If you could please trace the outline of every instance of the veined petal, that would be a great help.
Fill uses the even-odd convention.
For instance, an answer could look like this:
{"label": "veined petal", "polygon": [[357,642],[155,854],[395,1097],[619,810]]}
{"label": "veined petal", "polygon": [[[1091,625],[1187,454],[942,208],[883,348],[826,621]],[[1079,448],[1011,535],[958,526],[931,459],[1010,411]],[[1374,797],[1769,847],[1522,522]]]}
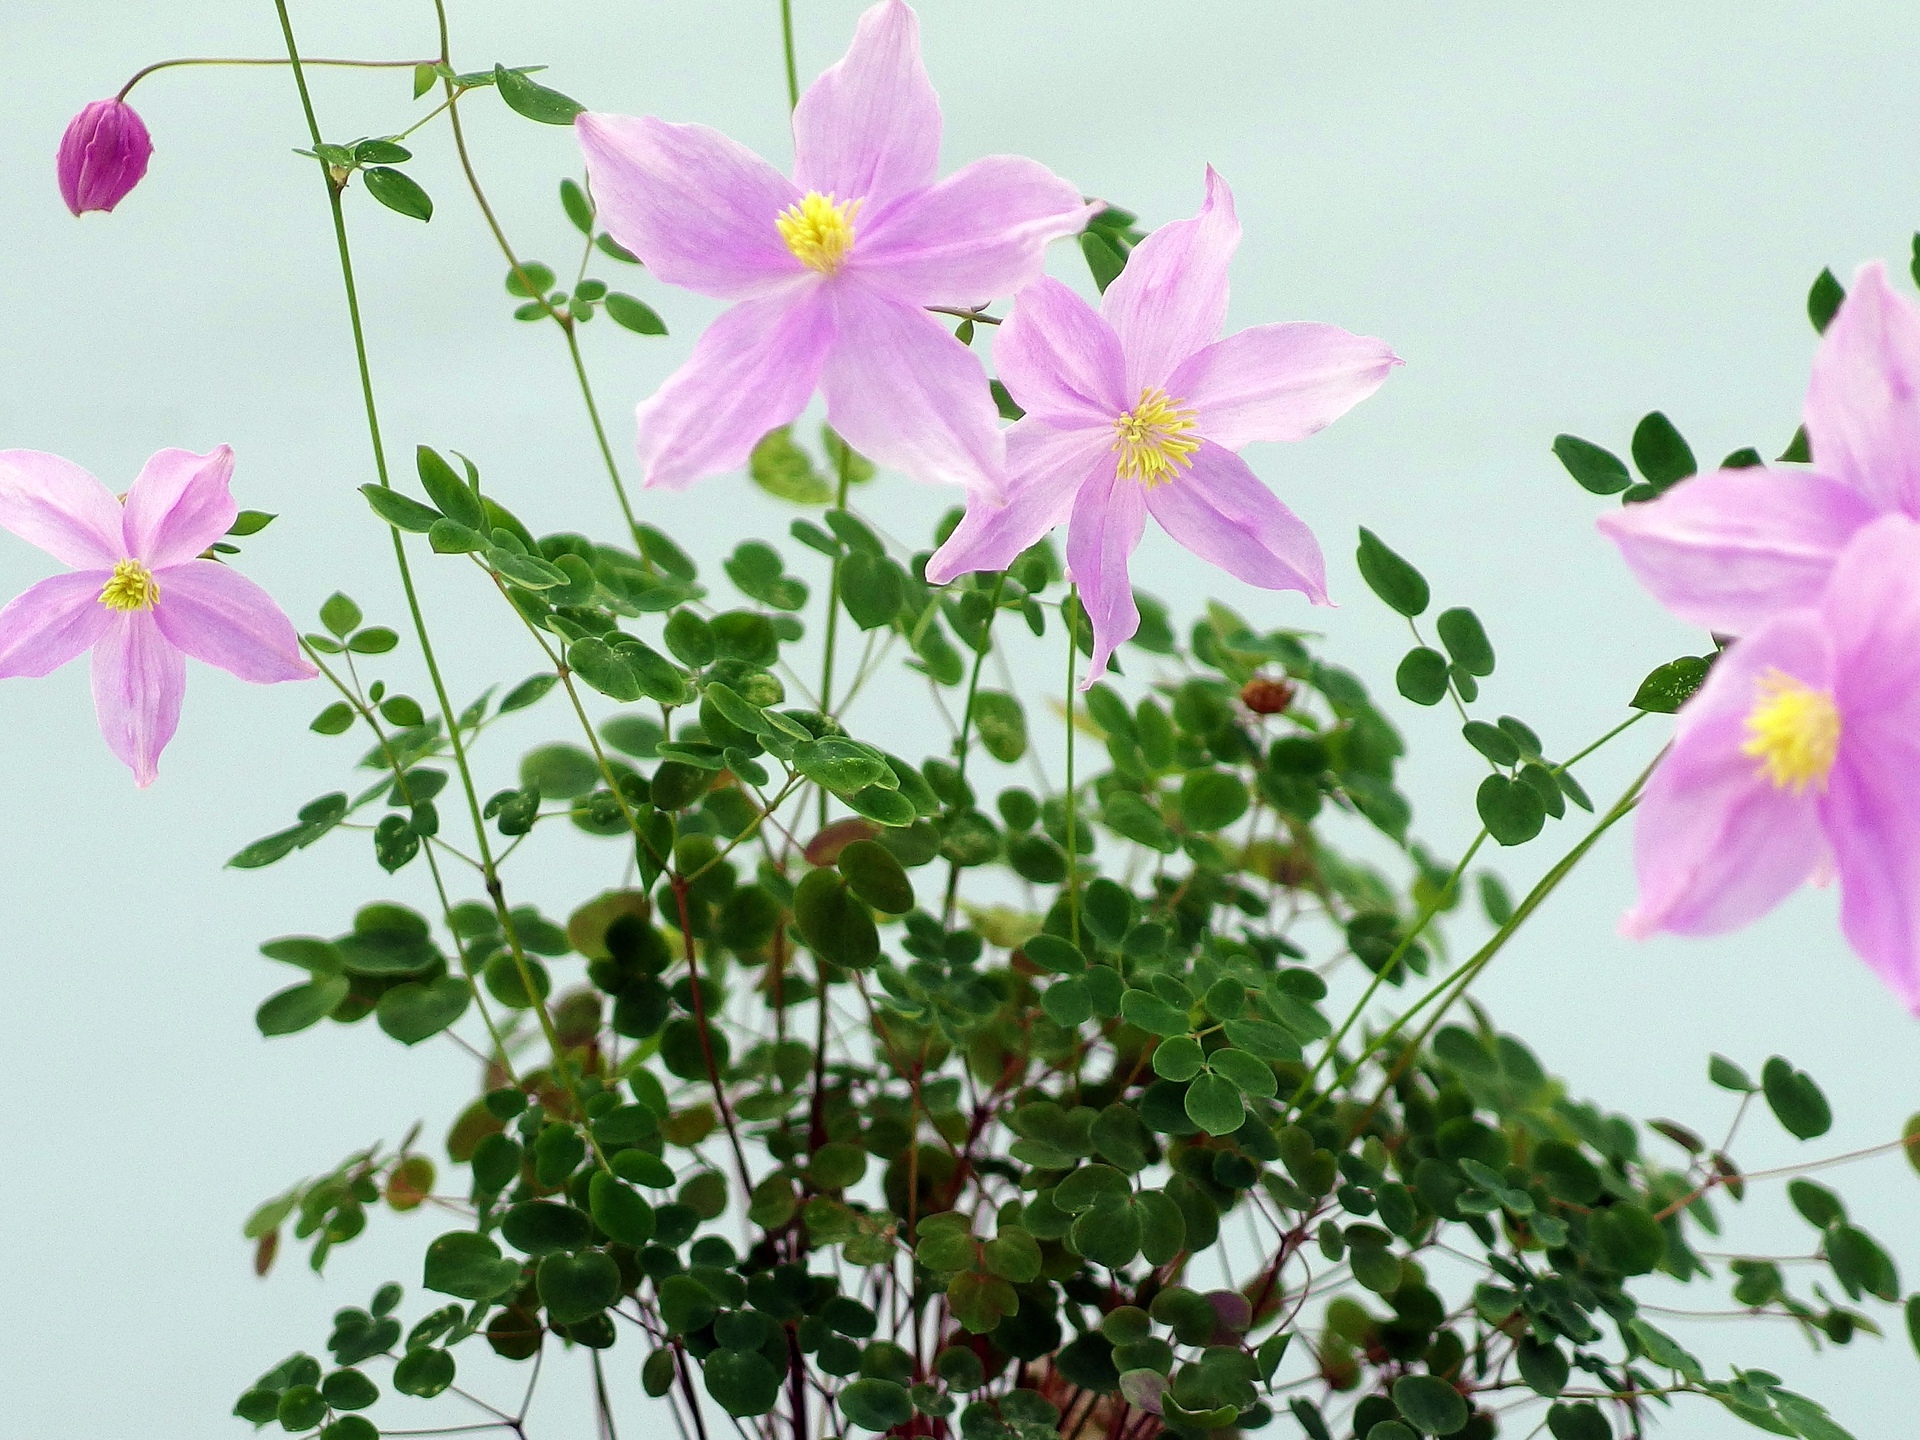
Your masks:
{"label": "veined petal", "polygon": [[957,484],[980,491],[997,504],[1006,495],[1005,444],[986,377],[977,357],[930,314],[845,280],[829,285],[838,334],[820,377],[831,425],[859,453],[919,480]]}
{"label": "veined petal", "polygon": [[766,295],[808,273],[775,228],[780,212],[803,198],[793,183],[751,151],[708,127],[641,117],[586,113],[574,120],[598,212],[609,233],[665,282],[720,299],[743,299]]}
{"label": "veined petal", "polygon": [[1832,681],[1832,651],[1818,612],[1802,610],[1783,614],[1728,649],[1700,691],[1681,712],[1672,745],[1643,791],[1635,821],[1635,865],[1640,891],[1638,903],[1623,922],[1623,931],[1638,938],[1660,931],[1698,935],[1724,933],[1758,918],[1814,874],[1827,854],[1818,791],[1776,786],[1744,747],[1750,737],[1746,722],[1774,671],[1819,690]]}
{"label": "veined petal", "polygon": [[48,453],[25,450],[0,451],[0,526],[76,569],[110,569],[124,556],[121,506],[105,485],[78,465]]}
{"label": "veined petal", "polygon": [[993,358],[1001,380],[1025,412],[1060,428],[1111,427],[1117,418],[1131,409],[1137,397],[1127,391],[1125,361],[1115,332],[1079,294],[1057,280],[1043,277],[1020,292],[1010,313],[993,338]]}
{"label": "veined petal", "polygon": [[81,571],[57,575],[34,585],[0,609],[0,677],[42,677],[94,645],[114,614],[98,597],[111,572]]}
{"label": "veined petal", "polygon": [[1077,189],[1034,160],[1015,156],[992,156],[974,162],[928,188],[906,194],[877,211],[861,215],[859,241],[847,265],[876,289],[907,303],[964,307],[1012,294],[1042,276],[1045,246],[1054,239],[1078,233],[1103,206],[1084,204]]}
{"label": "veined petal", "polygon": [[766,432],[795,418],[813,394],[835,334],[835,321],[825,288],[813,282],[778,295],[743,302],[719,317],[701,336],[690,358],[637,410],[638,448],[646,485],[680,490],[705,475],[735,469],[746,461],[753,447]]}
{"label": "veined petal", "polygon": [[1208,167],[1206,199],[1195,218],[1163,224],[1132,251],[1125,268],[1104,293],[1101,312],[1117,333],[1127,359],[1127,389],[1134,394],[1151,387],[1165,388],[1174,370],[1184,361],[1219,338],[1228,303],[1228,269],[1241,234],[1228,184]]}
{"label": "veined petal", "polygon": [[962,521],[928,562],[925,572],[929,584],[944,584],[963,573],[1006,569],[1018,555],[1068,518],[1078,489],[1104,467],[1111,469],[1114,463],[1106,436],[1081,429],[1059,430],[1030,415],[1005,431],[1010,494],[1005,506],[996,506],[979,494],[971,495]]}
{"label": "veined petal", "polygon": [[1683,481],[1655,500],[1610,511],[1597,521],[1600,531],[1617,544],[1637,579],[1661,604],[1688,623],[1724,633],[1746,634],[1780,611],[1816,605],[1836,559],[1850,538],[1879,512],[1857,489],[1818,473],[1750,469],[1722,470]]}
{"label": "veined petal", "polygon": [[1128,562],[1143,533],[1145,517],[1144,487],[1135,481],[1117,478],[1117,462],[1109,459],[1098,473],[1080,487],[1071,512],[1066,562],[1093,630],[1093,654],[1080,688],[1085,690],[1104,675],[1111,652],[1138,630],[1139,616],[1130,585]]}
{"label": "veined petal", "polygon": [[1849,295],[1829,325],[1814,358],[1803,414],[1814,457],[1821,470],[1855,487],[1881,509],[1901,509],[1920,516],[1920,308],[1890,288],[1880,261],[1861,266]]}
{"label": "veined petal", "polygon": [[136,784],[144,789],[156,778],[158,757],[177,729],[185,685],[184,655],[162,636],[151,611],[133,611],[114,614],[93,647],[92,685],[98,722],[109,749],[133,770]]}
{"label": "veined petal", "polygon": [[1841,923],[1850,944],[1911,1011],[1920,1014],[1920,745],[1911,734],[1884,729],[1869,741],[1848,748],[1836,763],[1822,807],[1836,854],[1841,888]]}
{"label": "veined petal", "polygon": [[1850,733],[1856,726],[1888,720],[1902,725],[1909,714],[1920,718],[1920,577],[1920,525],[1902,515],[1888,515],[1863,528],[1838,557],[1820,603],[1835,649],[1835,698]]}
{"label": "veined petal", "polygon": [[123,527],[127,554],[156,570],[177,565],[196,557],[224,535],[237,517],[238,507],[229,493],[234,454],[223,444],[203,455],[176,448],[159,451],[149,459],[129,490],[125,501]]}
{"label": "veined petal", "polygon": [[319,673],[302,652],[293,626],[269,595],[255,583],[218,562],[195,559],[155,573],[160,595],[151,614],[164,640],[186,654],[252,683],[267,683],[310,678]]}
{"label": "veined petal", "polygon": [[1166,382],[1167,391],[1196,413],[1196,432],[1234,452],[1254,441],[1300,441],[1319,431],[1377,390],[1391,371],[1403,363],[1385,342],[1324,324],[1296,322],[1256,326],[1206,346],[1185,359]]}
{"label": "veined petal", "polygon": [[1315,604],[1328,604],[1323,556],[1312,531],[1259,480],[1241,458],[1209,440],[1191,456],[1192,465],[1171,479],[1146,490],[1145,505],[1170,536],[1195,555],[1242,580],[1264,588],[1300,590]]}
{"label": "veined petal", "polygon": [[930,185],[937,175],[942,122],[937,97],[921,60],[917,15],[900,0],[884,0],[863,13],[847,55],[816,79],[801,98],[793,116],[797,182],[802,189],[877,205],[906,192]]}

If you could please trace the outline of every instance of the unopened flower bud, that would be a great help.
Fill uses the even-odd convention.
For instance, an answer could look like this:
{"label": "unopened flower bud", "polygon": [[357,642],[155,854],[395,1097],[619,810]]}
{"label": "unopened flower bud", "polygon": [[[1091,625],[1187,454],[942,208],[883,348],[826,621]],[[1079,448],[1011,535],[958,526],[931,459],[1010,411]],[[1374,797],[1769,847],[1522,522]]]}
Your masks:
{"label": "unopened flower bud", "polygon": [[1294,697],[1294,687],[1287,680],[1264,676],[1255,676],[1246,683],[1241,692],[1241,702],[1253,713],[1263,715],[1280,713],[1286,710]]}
{"label": "unopened flower bud", "polygon": [[60,146],[57,161],[58,180],[64,200],[74,216],[92,210],[111,211],[145,175],[153,148],[147,128],[136,112],[123,101],[116,99],[92,102],[69,124]]}

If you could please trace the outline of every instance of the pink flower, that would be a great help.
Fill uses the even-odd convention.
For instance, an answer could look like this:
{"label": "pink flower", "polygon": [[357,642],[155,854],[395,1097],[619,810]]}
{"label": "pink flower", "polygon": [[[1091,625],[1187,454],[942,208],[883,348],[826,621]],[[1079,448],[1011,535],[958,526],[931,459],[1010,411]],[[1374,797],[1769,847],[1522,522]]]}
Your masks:
{"label": "pink flower", "polygon": [[148,130],[134,109],[119,99],[93,101],[71,121],[63,137],[57,156],[57,174],[62,196],[75,217],[87,211],[111,211],[145,175],[153,148]]}
{"label": "pink flower", "polygon": [[1814,460],[1811,470],[1728,469],[1683,482],[1655,501],[1625,507],[1600,519],[1600,528],[1620,549],[1638,579],[1661,603],[1685,621],[1724,633],[1744,634],[1781,610],[1816,605],[1836,559],[1855,532],[1879,516],[1896,512],[1920,518],[1920,308],[1890,289],[1882,263],[1861,266],[1851,293],[1829,325],[1815,357],[1802,413]]}
{"label": "pink flower", "polygon": [[1920,524],[1890,515],[1863,528],[1841,552],[1815,606],[1783,610],[1753,628],[1721,657],[1702,689],[1680,712],[1674,740],[1642,795],[1634,839],[1640,899],[1622,925],[1629,935],[1722,933],[1757,919],[1805,881],[1838,871],[1843,929],[1850,944],[1910,1008],[1920,1013],[1920,582]]}
{"label": "pink flower", "polygon": [[813,83],[792,117],[797,165],[791,181],[741,146],[707,127],[604,114],[581,114],[576,123],[596,201],[610,233],[668,283],[736,303],[703,334],[688,362],[637,409],[639,448],[647,485],[674,488],[741,465],[764,433],[795,418],[817,389],[825,393],[830,423],[857,451],[921,479],[959,483],[1000,498],[1005,490],[1004,443],[981,364],[924,306],[972,306],[1017,290],[1040,274],[1047,242],[1079,231],[1098,208],[1038,163],[1015,156],[986,157],[937,182],[941,115],[921,60],[916,16],[901,0],[885,0],[864,13],[847,56]]}
{"label": "pink flower", "polygon": [[0,526],[51,554],[74,571],[35,584],[0,610],[0,677],[43,676],[90,648],[93,652],[92,684],[99,725],[110,749],[132,769],[139,786],[153,783],[158,756],[176,729],[185,685],[184,656],[190,655],[256,684],[308,678],[318,673],[302,654],[292,625],[264,591],[223,564],[198,557],[232,525],[238,510],[229,493],[233,453],[225,445],[204,456],[169,448],[149,459],[122,502],[99,481],[67,460],[36,451],[0,451]]}
{"label": "pink flower", "polygon": [[1209,168],[1205,202],[1196,218],[1166,224],[1141,243],[1105,294],[1099,314],[1064,284],[1044,278],[1023,291],[993,343],[999,377],[1028,414],[1007,431],[1011,497],[1001,510],[973,498],[961,523],[927,565],[927,579],[938,585],[968,571],[1004,569],[1020,552],[1065,519],[1069,524],[1067,559],[1092,625],[1094,649],[1086,685],[1103,675],[1111,651],[1135,632],[1140,621],[1128,581],[1128,562],[1150,513],[1173,538],[1199,557],[1256,586],[1303,591],[1315,604],[1326,603],[1323,557],[1309,528],[1265,487],[1235,452],[1251,442],[1304,440],[1374,392],[1400,361],[1385,343],[1317,323],[1269,324],[1220,339],[1228,296],[1227,268],[1241,236],[1227,184]]}

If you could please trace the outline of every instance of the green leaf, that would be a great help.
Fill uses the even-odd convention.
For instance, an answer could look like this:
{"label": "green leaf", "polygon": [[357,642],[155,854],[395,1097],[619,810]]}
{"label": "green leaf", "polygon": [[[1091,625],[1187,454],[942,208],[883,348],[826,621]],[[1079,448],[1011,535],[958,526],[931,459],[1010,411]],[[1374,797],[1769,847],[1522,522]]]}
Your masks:
{"label": "green leaf", "polygon": [[1261,1098],[1273,1098],[1277,1090],[1277,1081],[1271,1066],[1238,1049],[1223,1048],[1213,1052],[1208,1061],[1215,1072],[1226,1078],[1244,1093]]}
{"label": "green leaf", "polygon": [[621,1291],[620,1271],[616,1262],[601,1250],[587,1250],[577,1253],[549,1253],[540,1262],[537,1274],[538,1294],[551,1319],[562,1324],[578,1324],[598,1314],[618,1299]]}
{"label": "green leaf", "polygon": [[1711,658],[1684,656],[1657,667],[1647,675],[1629,702],[1631,708],[1654,713],[1675,714],[1704,682],[1713,662]]}
{"label": "green leaf", "polygon": [[1394,1405],[1404,1417],[1423,1433],[1439,1436],[1455,1434],[1466,1426],[1469,1416],[1467,1403],[1451,1383],[1436,1375],[1404,1375],[1393,1383],[1391,1391]]}
{"label": "green leaf", "polygon": [[347,995],[349,983],[344,975],[317,976],[310,982],[278,992],[261,1004],[256,1013],[256,1024],[263,1036],[270,1037],[294,1033],[308,1028],[329,1014]]}
{"label": "green leaf", "polygon": [[778,1401],[783,1373],[761,1351],[721,1348],[713,1351],[703,1362],[703,1380],[708,1392],[728,1414],[738,1418],[769,1414]]}
{"label": "green leaf", "polygon": [[1025,753],[1028,743],[1025,715],[1018,699],[1011,694],[994,690],[979,690],[974,697],[973,720],[983,746],[995,759],[1005,763],[1017,762]]}
{"label": "green leaf", "polygon": [[1487,776],[1481,783],[1476,795],[1476,808],[1485,826],[1496,841],[1505,847],[1522,844],[1536,837],[1545,824],[1545,807],[1538,792],[1527,782],[1496,774]]}
{"label": "green leaf", "polygon": [[456,1378],[457,1369],[455,1359],[447,1350],[426,1346],[407,1352],[393,1369],[392,1384],[400,1393],[421,1398],[431,1398],[445,1391]]}
{"label": "green leaf", "polygon": [[360,486],[361,492],[373,510],[382,520],[400,530],[424,534],[431,529],[435,521],[441,518],[438,512],[390,489],[374,484]]}
{"label": "green leaf", "polygon": [[1127,989],[1121,998],[1121,1014],[1128,1022],[1149,1033],[1166,1037],[1189,1034],[1191,1027],[1187,1013],[1178,1009],[1149,991],[1140,989]]}
{"label": "green leaf", "polygon": [[1084,258],[1098,290],[1103,295],[1112,282],[1120,276],[1127,262],[1127,255],[1110,240],[1100,233],[1090,229],[1080,233],[1079,244]]}
{"label": "green leaf", "polygon": [[1916,1172],[1920,1172],[1920,1112],[1910,1117],[1903,1128],[1902,1135],[1907,1158]]}
{"label": "green leaf", "polygon": [[677,1335],[700,1330],[714,1318],[717,1308],[712,1296],[700,1282],[689,1275],[675,1273],[658,1282],[658,1306],[662,1321],[669,1333]]}
{"label": "green leaf", "polygon": [[1713,1054],[1710,1058],[1708,1072],[1710,1082],[1721,1088],[1738,1093],[1751,1093],[1757,1089],[1744,1069],[1721,1055]]}
{"label": "green leaf", "polygon": [[856,840],[843,849],[836,865],[854,894],[877,910],[890,915],[905,915],[915,907],[915,896],[911,882],[902,866],[892,853],[873,840]]}
{"label": "green leaf", "polygon": [[1231,825],[1246,812],[1250,798],[1245,785],[1236,774],[1222,770],[1203,769],[1188,772],[1182,783],[1179,799],[1180,817],[1189,830],[1205,832],[1217,831]]}
{"label": "green leaf", "polygon": [[419,445],[416,451],[416,468],[423,487],[434,504],[447,519],[484,535],[491,529],[483,504],[473,488],[431,446]]}
{"label": "green leaf", "polygon": [[1418,616],[1427,608],[1430,597],[1428,584],[1417,569],[1389,548],[1371,531],[1362,526],[1356,560],[1363,579],[1378,597],[1396,611],[1410,618]]}
{"label": "green leaf", "polygon": [[571,125],[576,117],[587,108],[565,95],[541,85],[519,72],[496,65],[492,75],[502,97],[512,109],[526,118],[548,125]]}
{"label": "green leaf", "polygon": [[879,957],[878,937],[871,914],[842,877],[833,870],[819,869],[809,872],[795,889],[792,909],[803,939],[822,959],[834,964],[861,970],[875,964]]}
{"label": "green leaf", "polygon": [[500,702],[498,709],[499,714],[511,713],[531,706],[543,698],[558,684],[559,678],[556,673],[542,672],[529,677],[512,688]]}
{"label": "green leaf", "polygon": [[856,550],[844,557],[840,568],[839,587],[841,602],[857,626],[864,631],[879,629],[891,624],[899,615],[907,594],[907,582],[898,564],[890,558]]}
{"label": "green leaf", "polygon": [[1473,611],[1462,606],[1443,611],[1436,619],[1436,629],[1454,663],[1471,674],[1481,678],[1491,675],[1495,668],[1495,654],[1483,627]]}
{"label": "green leaf", "polygon": [[1763,1067],[1761,1088],[1770,1108],[1783,1127],[1798,1139],[1807,1140],[1823,1135],[1831,1128],[1832,1117],[1829,1105],[1816,1083],[1803,1071],[1796,1070],[1786,1059],[1776,1056],[1769,1059]]}
{"label": "green leaf", "polygon": [[332,634],[343,639],[360,626],[364,617],[358,605],[343,593],[336,592],[321,605],[319,614],[322,624]]}
{"label": "green leaf", "polygon": [[650,336],[665,336],[668,332],[665,322],[652,308],[635,297],[621,292],[610,292],[603,302],[608,315],[622,327],[639,334]]}
{"label": "green leaf", "polygon": [[423,1284],[427,1289],[469,1300],[491,1300],[518,1284],[521,1268],[518,1262],[502,1258],[498,1247],[491,1239],[470,1231],[455,1231],[440,1236],[427,1247],[424,1260]]}
{"label": "green leaf", "polygon": [[1431,706],[1440,703],[1448,693],[1448,659],[1439,652],[1427,647],[1417,647],[1407,653],[1398,666],[1395,677],[1396,687],[1405,698],[1417,704]]}
{"label": "green leaf", "polygon": [[749,476],[757,486],[779,499],[802,505],[827,505],[834,499],[834,487],[815,470],[812,458],[794,440],[790,426],[783,425],[767,432],[754,447],[748,462]]}
{"label": "green leaf", "polygon": [[1631,446],[1634,463],[1647,483],[1657,494],[1696,472],[1697,464],[1687,443],[1663,412],[1654,411],[1642,418],[1634,433]]}
{"label": "green leaf", "polygon": [[873,1378],[864,1378],[851,1382],[839,1392],[838,1403],[841,1413],[850,1424],[870,1431],[883,1432],[911,1420],[913,1413],[913,1404],[906,1389],[893,1381]]}
{"label": "green leaf", "polygon": [[404,982],[382,993],[375,1007],[376,1021],[384,1032],[404,1045],[412,1046],[443,1031],[463,1015],[471,998],[469,982],[454,975],[445,975],[428,982]]}
{"label": "green leaf", "polygon": [[1206,1073],[1197,1077],[1188,1088],[1184,1103],[1187,1116],[1210,1135],[1225,1135],[1239,1129],[1246,1117],[1241,1089],[1221,1075]]}
{"label": "green leaf", "polygon": [[1510,734],[1497,726],[1480,721],[1467,721],[1462,728],[1462,735],[1472,747],[1494,764],[1504,766],[1515,764],[1521,757],[1520,746]]}
{"label": "green leaf", "polygon": [[409,218],[428,222],[433,212],[433,202],[425,190],[405,173],[387,166],[372,166],[362,171],[366,189],[379,203]]}
{"label": "green leaf", "polygon": [[1920,1292],[1908,1298],[1905,1307],[1905,1318],[1910,1341],[1917,1355],[1920,1355]]}
{"label": "green leaf", "polygon": [[383,654],[392,651],[398,645],[398,635],[387,627],[368,627],[357,632],[348,642],[347,649],[355,654]]}
{"label": "green leaf", "polygon": [[1889,1255],[1872,1237],[1856,1227],[1841,1221],[1830,1226],[1825,1239],[1826,1255],[1836,1277],[1852,1296],[1864,1291],[1888,1302],[1897,1302],[1899,1286],[1897,1269]]}
{"label": "green leaf", "polygon": [[583,188],[571,178],[563,178],[560,182],[559,189],[562,206],[571,222],[583,234],[591,234],[595,212],[593,203]]}
{"label": "green leaf", "polygon": [[534,260],[519,260],[510,267],[504,281],[507,292],[517,297],[538,301],[556,284],[556,276],[551,267]]}
{"label": "green leaf", "polygon": [[1557,435],[1552,447],[1553,452],[1577,483],[1592,493],[1599,495],[1616,494],[1628,488],[1632,481],[1626,465],[1608,450],[1571,434]]}
{"label": "green leaf", "polygon": [[1808,316],[1817,333],[1824,334],[1845,299],[1845,290],[1829,268],[1823,268],[1811,286],[1807,300]]}
{"label": "green leaf", "polygon": [[429,62],[414,65],[412,85],[412,98],[418,99],[432,89],[438,77],[437,65]]}

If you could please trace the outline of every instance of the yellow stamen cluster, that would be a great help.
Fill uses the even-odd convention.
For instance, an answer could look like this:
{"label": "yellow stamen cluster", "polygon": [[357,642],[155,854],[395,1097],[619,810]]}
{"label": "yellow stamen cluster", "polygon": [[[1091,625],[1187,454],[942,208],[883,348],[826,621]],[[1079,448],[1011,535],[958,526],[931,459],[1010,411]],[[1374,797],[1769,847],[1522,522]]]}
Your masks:
{"label": "yellow stamen cluster", "polygon": [[1180,468],[1191,468],[1191,454],[1199,448],[1201,439],[1189,435],[1197,421],[1195,411],[1187,410],[1158,387],[1145,388],[1134,410],[1115,419],[1116,440],[1112,448],[1119,456],[1118,475],[1152,488],[1175,478]]}
{"label": "yellow stamen cluster", "polygon": [[809,191],[802,200],[779,214],[774,221],[778,232],[793,254],[811,269],[828,274],[838,271],[844,263],[855,239],[854,221],[862,202],[858,199],[837,203],[832,195]]}
{"label": "yellow stamen cluster", "polygon": [[159,598],[159,586],[150,570],[138,560],[122,559],[116,564],[112,575],[103,588],[98,598],[99,602],[111,609],[123,612],[152,609]]}
{"label": "yellow stamen cluster", "polygon": [[1759,761],[1758,772],[1778,788],[1802,794],[1810,784],[1823,791],[1837,754],[1842,722],[1831,693],[1810,687],[1775,669],[1763,676],[1757,686],[1759,697],[1744,723],[1749,736],[1741,751]]}

